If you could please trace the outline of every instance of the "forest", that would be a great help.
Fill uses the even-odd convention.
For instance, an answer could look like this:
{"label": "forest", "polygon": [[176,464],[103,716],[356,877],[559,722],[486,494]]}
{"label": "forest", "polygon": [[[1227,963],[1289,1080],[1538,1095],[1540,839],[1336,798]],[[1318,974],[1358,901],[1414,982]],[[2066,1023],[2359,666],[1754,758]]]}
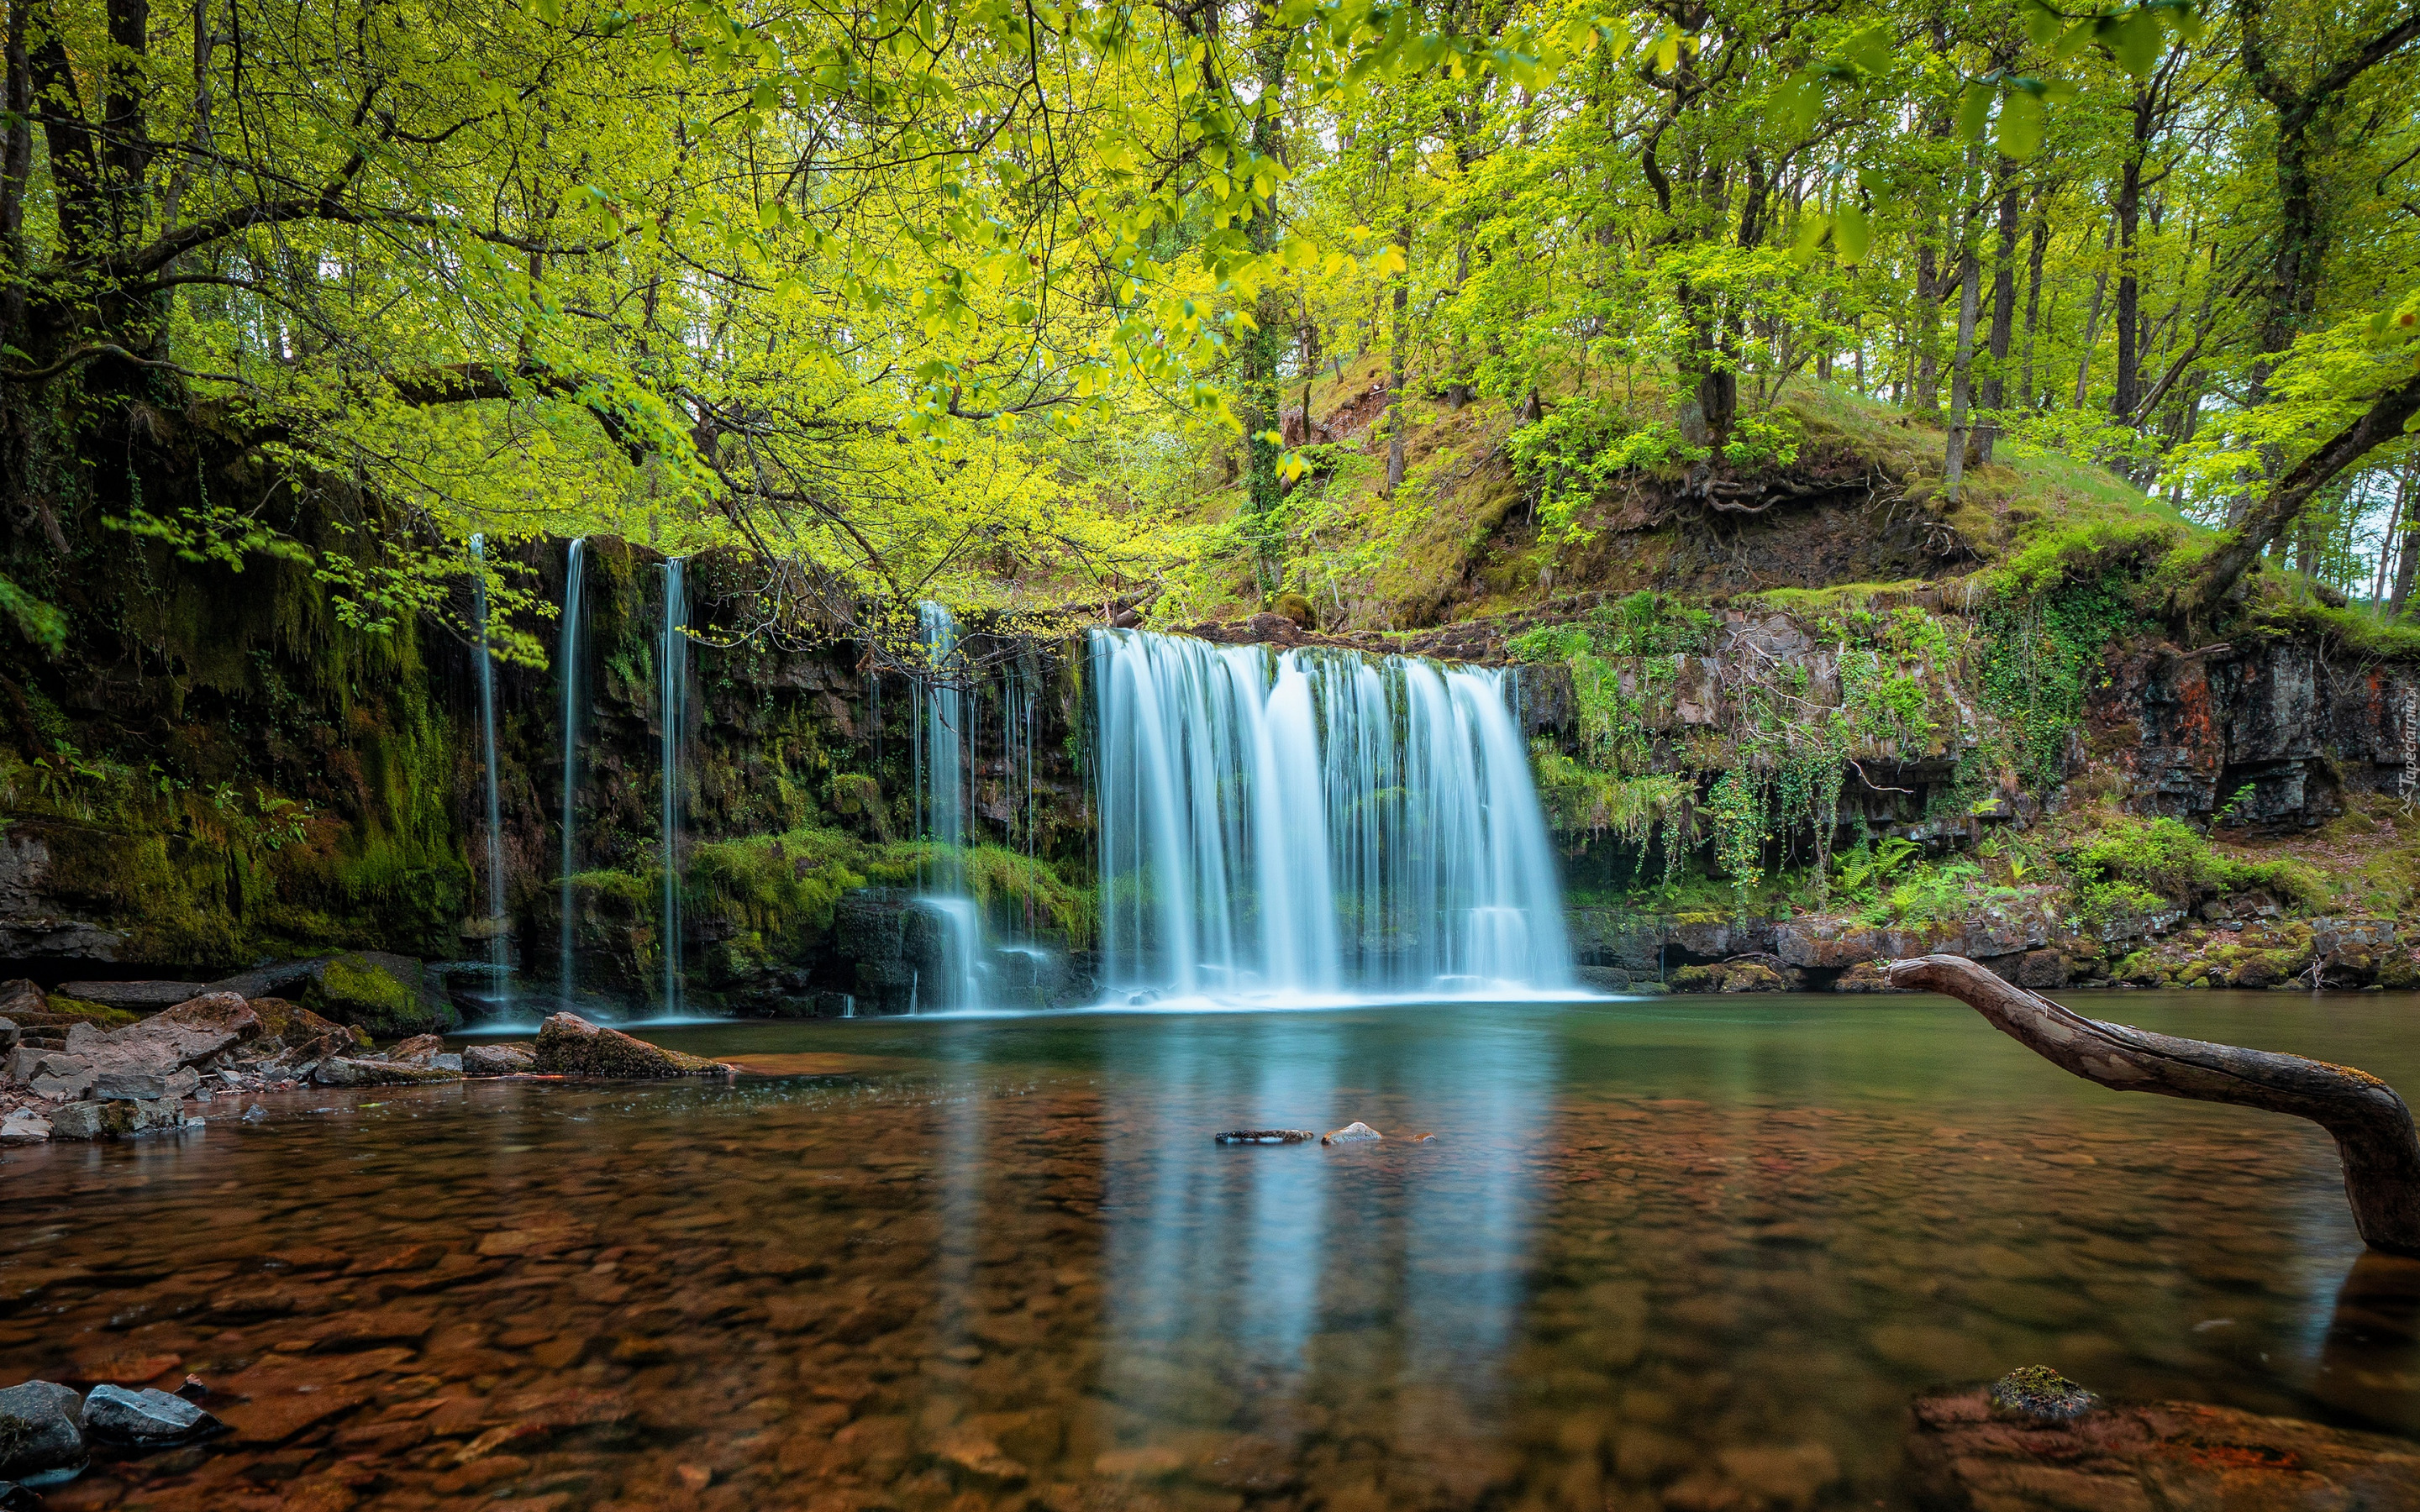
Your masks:
{"label": "forest", "polygon": [[[1541,599],[1583,576],[1607,528],[1642,512],[1709,537],[1799,496],[1849,449],[1945,518],[1970,501],[2002,517],[2003,569],[2125,556],[2163,619],[2206,626],[2255,579],[2390,623],[2414,586],[2420,393],[2420,8],[2404,0],[2151,0],[2123,6],[1680,3],[1631,8],[1514,0],[783,5],[312,0],[10,0],[0,197],[0,465],[10,660],[58,648],[70,630],[56,599],[75,563],[147,541],[233,568],[266,556],[308,566],[346,623],[377,633],[416,615],[464,626],[463,579],[483,578],[500,656],[535,663],[550,605],[489,541],[613,533],[676,555],[722,548],[750,563],[756,589],[738,633],[788,640],[908,598],[1039,616],[1185,622],[1289,605],[1330,628],[1397,629]],[[1461,597],[1390,591],[1424,536],[1513,530],[1520,548]],[[2009,534],[1995,465],[2064,478],[2095,502]]]}

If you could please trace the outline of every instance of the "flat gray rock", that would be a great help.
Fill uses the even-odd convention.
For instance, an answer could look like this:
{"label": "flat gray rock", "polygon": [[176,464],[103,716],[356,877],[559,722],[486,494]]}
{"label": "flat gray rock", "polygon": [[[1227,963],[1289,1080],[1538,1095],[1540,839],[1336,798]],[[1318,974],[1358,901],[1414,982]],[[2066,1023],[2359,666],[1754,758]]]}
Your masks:
{"label": "flat gray rock", "polygon": [[211,989],[207,983],[174,980],[80,980],[64,983],[58,990],[60,995],[120,1010],[135,1011],[170,1008],[200,996]]}
{"label": "flat gray rock", "polygon": [[112,1384],[96,1385],[84,1404],[84,1427],[86,1434],[98,1442],[143,1447],[164,1447],[192,1442],[222,1427],[220,1421],[187,1399],[154,1389],[133,1390]]}

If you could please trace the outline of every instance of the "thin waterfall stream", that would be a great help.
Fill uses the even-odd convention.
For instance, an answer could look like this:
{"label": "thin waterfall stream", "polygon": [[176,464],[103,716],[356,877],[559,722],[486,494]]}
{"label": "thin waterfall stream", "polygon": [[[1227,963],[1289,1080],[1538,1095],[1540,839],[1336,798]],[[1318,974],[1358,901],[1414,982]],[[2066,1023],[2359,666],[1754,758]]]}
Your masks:
{"label": "thin waterfall stream", "polygon": [[[935,983],[932,1005],[949,1011],[985,1007],[981,978],[985,951],[983,912],[969,889],[965,851],[970,794],[968,780],[966,697],[956,681],[963,671],[958,652],[958,625],[948,609],[936,601],[919,604],[919,638],[934,677],[920,688],[923,717],[918,728],[919,814],[924,835],[936,848],[917,901],[939,932],[940,957],[946,980]],[[911,996],[911,1005],[920,1010],[927,999],[920,982]]]}
{"label": "thin waterfall stream", "polygon": [[1364,995],[1501,997],[1567,993],[1573,978],[1556,865],[1502,671],[1324,650],[1278,651],[1136,631],[1092,633],[1103,988],[1111,1000],[1301,1001]]}
{"label": "thin waterfall stream", "polygon": [[469,545],[477,566],[473,581],[476,645],[475,659],[480,705],[486,829],[488,961],[491,976],[490,999],[495,1010],[507,1010],[511,1001],[511,945],[505,903],[493,667],[489,638],[489,607],[483,534],[473,534]]}
{"label": "thin waterfall stream", "polygon": [[582,690],[580,652],[585,630],[583,607],[584,537],[569,542],[565,593],[559,633],[563,782],[561,814],[560,907],[558,955],[558,998],[561,1011],[571,1011],[576,995],[574,877],[578,861],[576,800],[579,787],[579,733]]}
{"label": "thin waterfall stream", "polygon": [[686,723],[689,701],[690,645],[686,631],[688,616],[684,559],[673,558],[665,561],[661,633],[658,655],[659,700],[660,740],[660,795],[662,1016],[675,1017],[683,1012],[686,977],[683,951],[680,851]]}

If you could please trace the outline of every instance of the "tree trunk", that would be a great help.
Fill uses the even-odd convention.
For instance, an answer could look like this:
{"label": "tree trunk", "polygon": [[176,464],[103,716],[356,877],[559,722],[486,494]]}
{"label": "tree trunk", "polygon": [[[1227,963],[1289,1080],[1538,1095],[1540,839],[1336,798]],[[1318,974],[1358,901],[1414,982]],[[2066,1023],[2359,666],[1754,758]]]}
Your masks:
{"label": "tree trunk", "polygon": [[[1241,343],[1247,478],[1247,509],[1252,520],[1255,579],[1264,595],[1275,592],[1281,571],[1283,545],[1272,517],[1283,499],[1279,462],[1282,454],[1282,398],[1279,370],[1286,312],[1281,285],[1272,280],[1259,293],[1252,315],[1258,326]],[[1278,24],[1270,10],[1256,10],[1251,50],[1261,89],[1249,140],[1255,156],[1273,159],[1281,157],[1281,100],[1290,32]],[[1279,208],[1273,193],[1268,202],[1257,205],[1248,235],[1254,252],[1264,255],[1277,245]]]}
{"label": "tree trunk", "polygon": [[2415,585],[2415,577],[2420,577],[2420,512],[2414,509],[2414,493],[2420,493],[2420,462],[2406,464],[2400,490],[2404,501],[2402,532],[2393,586],[2389,594],[2388,620],[2399,618],[2410,600]]}
{"label": "tree trunk", "polygon": [[1966,456],[1972,393],[1972,367],[1978,311],[1978,260],[1970,243],[1962,248],[1960,259],[1960,308],[1953,364],[1950,415],[1946,452],[1946,498],[1953,506],[1960,499]]}
{"label": "tree trunk", "polygon": [[2249,1106],[2302,1117],[2321,1125],[2336,1141],[2356,1228],[2367,1246],[2392,1254],[2420,1256],[2420,1139],[2404,1101],[2383,1082],[2363,1072],[2288,1055],[2178,1038],[2092,1020],[2014,985],[1965,957],[1933,955],[1891,963],[1885,973],[1892,985],[1935,991],[1965,1003],[2003,1032],[2067,1072],[2111,1088]]}
{"label": "tree trunk", "polygon": [[2015,254],[2021,205],[2019,193],[2013,182],[2013,164],[2003,163],[2003,171],[2009,181],[1999,200],[1987,366],[1979,388],[1979,408],[1986,412],[1978,423],[1975,450],[1978,466],[1990,464],[2000,425],[1998,414],[2007,405],[2006,366],[2012,340],[2015,301]]}
{"label": "tree trunk", "polygon": [[2086,407],[2088,395],[2088,376],[2109,275],[2107,255],[2115,241],[2116,226],[2114,221],[2104,232],[2102,263],[2096,275],[2092,295],[2089,301],[2079,355],[2072,408],[2079,410]]}
{"label": "tree trunk", "polygon": [[1938,342],[1939,308],[1942,300],[1941,274],[1937,251],[1929,239],[1919,251],[1916,287],[1916,316],[1910,332],[1914,342],[1914,380],[1911,408],[1929,416],[1938,413]]}
{"label": "tree trunk", "polygon": [[1390,497],[1401,485],[1406,470],[1406,441],[1403,399],[1406,372],[1408,263],[1412,236],[1411,225],[1406,222],[1398,224],[1396,239],[1407,266],[1395,279],[1391,296],[1389,341],[1390,345],[1388,407],[1389,438],[1386,491]]}
{"label": "tree trunk", "polygon": [[2118,191],[2114,207],[2118,253],[2117,301],[2117,356],[2110,413],[2121,424],[2131,424],[2140,397],[2140,280],[2136,255],[2142,196],[2143,161],[2149,125],[2157,118],[2152,85],[2138,88],[2132,108],[2133,131],[2120,172]]}
{"label": "tree trunk", "polygon": [[2039,323],[2044,258],[2049,236],[2047,202],[2039,210],[2032,231],[2028,260],[2028,286],[2024,320],[2021,405],[2029,411],[2036,407],[2035,364],[2036,338]]}

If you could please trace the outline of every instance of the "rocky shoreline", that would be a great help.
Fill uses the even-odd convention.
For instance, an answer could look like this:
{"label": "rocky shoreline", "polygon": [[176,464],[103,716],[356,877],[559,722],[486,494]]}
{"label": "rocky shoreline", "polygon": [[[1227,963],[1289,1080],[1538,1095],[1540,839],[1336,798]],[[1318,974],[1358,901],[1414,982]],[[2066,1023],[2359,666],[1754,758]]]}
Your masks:
{"label": "rocky shoreline", "polygon": [[[0,988],[0,1143],[109,1139],[200,1125],[223,1104],[256,1094],[306,1088],[365,1088],[511,1076],[645,1079],[731,1074],[731,1066],[664,1049],[565,1011],[546,1020],[534,1041],[487,1043],[450,1053],[437,1035],[417,1035],[382,1051],[371,1049],[367,1036],[283,999],[210,992],[113,1029],[53,1010],[35,983],[20,980]],[[256,1103],[236,1117],[261,1117]]]}
{"label": "rocky shoreline", "polygon": [[1936,952],[1964,956],[2029,989],[2412,990],[2420,987],[2420,932],[2396,919],[2346,918],[2285,918],[2275,905],[2257,901],[2196,920],[2180,910],[2091,930],[2060,917],[2045,900],[2035,905],[1993,909],[1972,919],[1877,927],[1851,915],[1816,915],[1778,920],[1652,918],[1596,909],[1568,910],[1580,981],[1598,991],[1735,994],[1789,991],[1888,993],[1879,964]]}

